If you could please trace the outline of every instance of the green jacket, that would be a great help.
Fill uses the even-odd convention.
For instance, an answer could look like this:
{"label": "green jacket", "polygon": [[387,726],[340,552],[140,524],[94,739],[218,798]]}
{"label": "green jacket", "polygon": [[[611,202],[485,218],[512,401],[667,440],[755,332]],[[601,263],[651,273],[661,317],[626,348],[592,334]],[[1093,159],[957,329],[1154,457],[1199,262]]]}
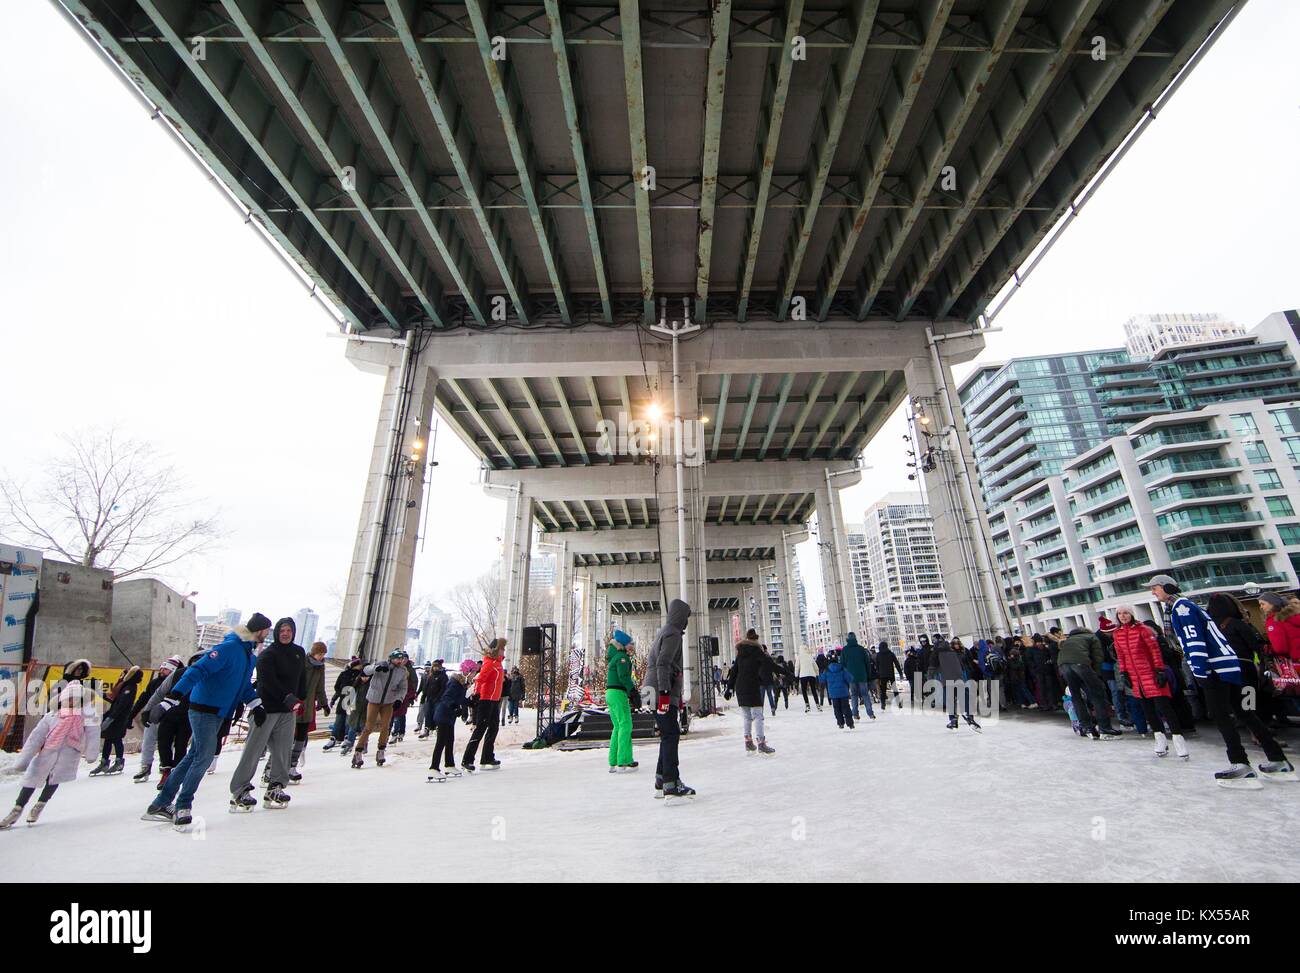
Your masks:
{"label": "green jacket", "polygon": [[1057,665],[1078,664],[1088,665],[1096,671],[1100,671],[1104,656],[1102,644],[1094,633],[1080,626],[1071,631],[1065,640],[1060,643]]}
{"label": "green jacket", "polygon": [[606,661],[607,665],[606,684],[608,689],[620,689],[630,693],[635,689],[631,662],[627,652],[616,643],[611,643],[608,648]]}

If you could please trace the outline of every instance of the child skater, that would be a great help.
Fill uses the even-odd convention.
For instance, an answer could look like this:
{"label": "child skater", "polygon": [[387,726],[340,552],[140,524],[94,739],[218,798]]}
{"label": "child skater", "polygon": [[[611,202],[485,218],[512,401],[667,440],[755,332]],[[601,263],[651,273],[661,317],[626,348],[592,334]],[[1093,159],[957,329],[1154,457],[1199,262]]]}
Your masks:
{"label": "child skater", "polygon": [[[461,672],[454,672],[434,708],[432,717],[436,730],[435,746],[427,780],[431,782],[444,782],[448,776],[461,777],[461,771],[457,770],[454,762],[455,722],[465,702],[466,696],[466,676]],[[440,768],[444,757],[446,762],[445,772]]]}
{"label": "child skater", "polygon": [[44,716],[25,743],[14,770],[24,772],[15,805],[0,822],[0,829],[8,829],[16,823],[27,803],[37,788],[41,789],[37,802],[32,807],[26,819],[29,825],[34,825],[59,785],[76,779],[79,758],[93,763],[99,746],[99,718],[94,707],[88,704],[92,696],[79,680],[73,680],[60,690],[56,707]]}

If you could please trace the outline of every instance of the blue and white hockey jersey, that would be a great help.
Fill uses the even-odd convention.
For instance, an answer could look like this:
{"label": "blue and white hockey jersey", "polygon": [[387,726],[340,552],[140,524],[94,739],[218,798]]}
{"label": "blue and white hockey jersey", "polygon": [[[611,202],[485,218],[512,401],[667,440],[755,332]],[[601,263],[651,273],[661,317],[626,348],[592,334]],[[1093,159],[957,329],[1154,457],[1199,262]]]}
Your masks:
{"label": "blue and white hockey jersey", "polygon": [[1172,609],[1172,627],[1184,651],[1187,662],[1197,680],[1206,679],[1212,672],[1225,682],[1241,684],[1242,674],[1238,658],[1225,637],[1205,612],[1189,598],[1179,597],[1174,603]]}

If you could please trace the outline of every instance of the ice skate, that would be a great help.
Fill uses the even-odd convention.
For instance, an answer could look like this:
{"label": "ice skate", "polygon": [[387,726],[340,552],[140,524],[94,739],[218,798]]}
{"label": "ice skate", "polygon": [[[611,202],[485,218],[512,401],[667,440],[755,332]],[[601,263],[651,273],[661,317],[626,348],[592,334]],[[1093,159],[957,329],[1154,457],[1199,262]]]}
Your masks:
{"label": "ice skate", "polygon": [[385,765],[386,761],[386,757],[385,748],[381,748],[377,749],[375,759],[376,765],[381,767]]}
{"label": "ice skate", "polygon": [[1155,756],[1163,758],[1167,756],[1169,752],[1169,744],[1163,732],[1157,731],[1153,733],[1155,742],[1154,751]]}
{"label": "ice skate", "polygon": [[1175,753],[1179,758],[1185,760],[1189,759],[1190,754],[1184,738],[1178,734],[1172,734],[1171,739]]}
{"label": "ice skate", "polygon": [[1248,764],[1233,764],[1229,769],[1215,773],[1215,779],[1219,786],[1232,789],[1262,789],[1262,784],[1252,767]]}
{"label": "ice skate", "polygon": [[502,766],[500,761],[495,759],[490,760],[485,760],[481,761],[481,765],[484,770],[499,770]]}
{"label": "ice skate", "polygon": [[338,745],[339,741],[332,738],[325,743],[321,751],[326,752],[331,750]]}
{"label": "ice skate", "polygon": [[148,781],[151,775],[151,768],[147,767],[142,767],[133,777],[132,779],[134,783],[143,783]]}
{"label": "ice skate", "polygon": [[0,819],[0,830],[10,829],[16,823],[21,815],[23,807],[15,805],[9,813],[2,819]]}
{"label": "ice skate", "polygon": [[165,785],[171,771],[171,768],[162,768],[159,781],[156,788],[159,792]]}
{"label": "ice skate", "polygon": [[458,778],[462,776],[462,772],[453,766],[448,765],[444,772],[448,778]]}
{"label": "ice skate", "polygon": [[435,770],[428,774],[426,781],[429,782],[444,782],[448,779],[446,774],[439,770]]}
{"label": "ice skate", "polygon": [[1111,741],[1120,739],[1123,735],[1121,731],[1117,730],[1113,728],[1100,729],[1100,736],[1102,740],[1111,740]]}
{"label": "ice skate", "polygon": [[188,831],[192,821],[192,814],[189,808],[175,811],[172,821],[174,829],[178,831],[184,832]]}
{"label": "ice skate", "polygon": [[359,769],[363,767],[364,763],[364,752],[360,750],[356,750],[352,755],[351,766],[354,769]]}
{"label": "ice skate", "polygon": [[353,750],[354,746],[354,742],[345,742],[340,750],[341,755],[347,755]]}
{"label": "ice skate", "polygon": [[663,789],[663,796],[667,805],[673,805],[695,797],[696,791],[678,780],[677,782],[665,782]]}
{"label": "ice skate", "polygon": [[42,812],[46,806],[46,802],[37,801],[32,807],[27,816],[26,821],[28,825],[35,825]]}
{"label": "ice skate", "polygon": [[958,719],[955,714],[950,716],[947,725],[947,729],[954,730],[958,728]]}
{"label": "ice skate", "polygon": [[274,784],[264,792],[262,804],[264,808],[271,809],[282,809],[288,806],[290,798],[282,786],[278,784]]}
{"label": "ice skate", "polygon": [[462,763],[461,768],[466,774],[473,775],[477,768],[473,763]]}
{"label": "ice skate", "polygon": [[233,795],[229,803],[229,807],[230,813],[245,813],[250,812],[256,807],[258,802],[252,795],[253,789],[251,785],[247,785],[238,795]]}
{"label": "ice skate", "polygon": [[141,817],[143,821],[166,823],[172,823],[174,818],[174,811],[170,806],[164,807],[156,807],[151,805]]}
{"label": "ice skate", "polygon": [[124,770],[125,764],[123,759],[117,759],[111,764],[105,772],[106,775],[114,775],[121,774]]}
{"label": "ice skate", "polygon": [[1262,763],[1258,768],[1261,779],[1279,783],[1294,783],[1298,779],[1293,766],[1287,759],[1282,761]]}
{"label": "ice skate", "polygon": [[810,705],[806,704],[805,707],[805,712],[806,714],[811,712],[811,709]]}
{"label": "ice skate", "polygon": [[302,783],[303,776],[300,772],[294,769],[291,769],[289,775],[289,785],[297,785]]}
{"label": "ice skate", "polygon": [[662,776],[656,773],[654,784],[654,792],[653,797],[656,799],[663,799],[664,796],[663,792],[664,782]]}
{"label": "ice skate", "polygon": [[982,729],[981,725],[974,719],[973,715],[968,713],[963,716],[966,723],[975,731],[981,731]]}
{"label": "ice skate", "polygon": [[755,753],[757,749],[751,737],[746,737],[744,742],[746,753],[751,754]]}
{"label": "ice skate", "polygon": [[775,754],[775,749],[766,744],[765,740],[760,739],[757,745],[757,749],[760,754],[767,755]]}
{"label": "ice skate", "polygon": [[104,775],[108,772],[109,764],[107,760],[102,760],[89,772],[89,776],[100,776]]}

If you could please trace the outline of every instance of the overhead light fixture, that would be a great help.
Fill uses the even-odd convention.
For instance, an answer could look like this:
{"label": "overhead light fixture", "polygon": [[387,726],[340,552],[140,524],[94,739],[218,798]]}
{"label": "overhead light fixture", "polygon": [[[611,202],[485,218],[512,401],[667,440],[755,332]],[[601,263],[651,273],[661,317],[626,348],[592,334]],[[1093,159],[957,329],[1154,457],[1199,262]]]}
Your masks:
{"label": "overhead light fixture", "polygon": [[662,411],[660,407],[657,403],[653,402],[647,407],[647,415],[651,421],[658,422],[662,417]]}

